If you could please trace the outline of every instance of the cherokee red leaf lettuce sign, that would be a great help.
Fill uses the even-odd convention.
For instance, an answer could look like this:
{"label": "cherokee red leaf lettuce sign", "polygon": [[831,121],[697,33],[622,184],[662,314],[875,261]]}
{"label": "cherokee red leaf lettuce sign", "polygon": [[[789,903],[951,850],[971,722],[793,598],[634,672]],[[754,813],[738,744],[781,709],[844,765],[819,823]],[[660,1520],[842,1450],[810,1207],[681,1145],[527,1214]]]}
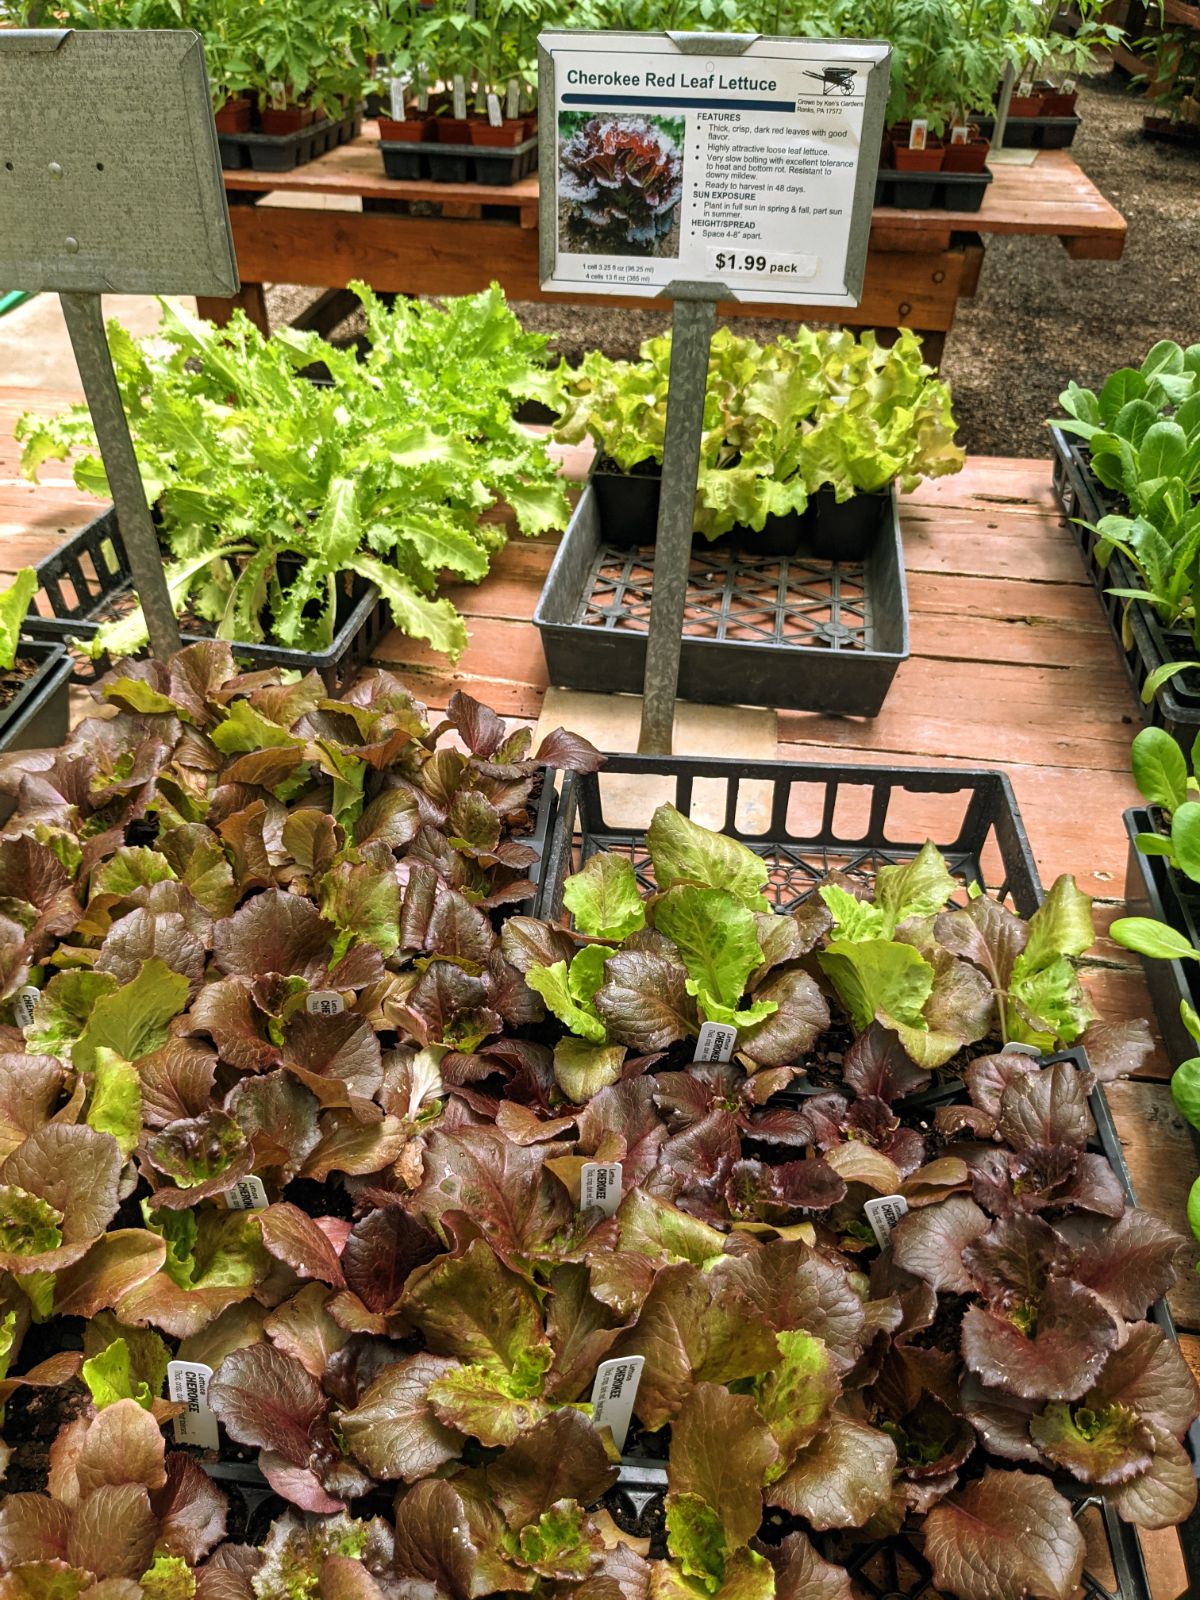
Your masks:
{"label": "cherokee red leaf lettuce sign", "polygon": [[541,286],[552,290],[655,295],[680,282],[722,285],[733,299],[856,304],[861,289],[891,56],[887,44],[729,35],[681,35],[564,31],[540,36]]}

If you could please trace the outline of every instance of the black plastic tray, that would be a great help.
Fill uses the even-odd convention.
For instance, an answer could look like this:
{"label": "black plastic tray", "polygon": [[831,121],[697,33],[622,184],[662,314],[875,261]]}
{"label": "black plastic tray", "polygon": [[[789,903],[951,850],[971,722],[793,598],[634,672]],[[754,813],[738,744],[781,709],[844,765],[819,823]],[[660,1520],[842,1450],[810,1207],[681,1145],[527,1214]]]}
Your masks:
{"label": "black plastic tray", "polygon": [[[791,910],[811,894],[821,877],[834,868],[863,878],[884,864],[912,858],[928,839],[946,855],[951,871],[966,884],[977,883],[1008,901],[1020,915],[1031,916],[1042,898],[1034,859],[1008,778],[996,771],[787,763],[613,754],[597,774],[565,775],[538,914],[553,919],[561,915],[563,882],[587,857],[604,850],[630,856],[646,889],[654,888],[644,835],[656,805],[668,801],[696,821],[736,838],[767,860],[770,870],[766,891],[779,910]],[[639,778],[638,823],[632,824],[631,778]]]}
{"label": "black plastic tray", "polygon": [[[1135,844],[1137,834],[1156,831],[1154,819],[1149,809],[1138,807],[1127,810],[1123,816],[1128,839],[1125,896],[1127,915],[1150,917],[1165,923],[1194,942],[1200,934],[1195,909],[1179,891],[1174,871],[1165,857],[1144,855]],[[1173,1067],[1200,1053],[1200,1049],[1182,1024],[1179,1008],[1183,999],[1200,1011],[1200,964],[1175,960],[1140,958],[1161,1035]],[[1200,1135],[1196,1148],[1200,1157]]]}
{"label": "black plastic tray", "polygon": [[1173,121],[1167,117],[1158,117],[1146,116],[1143,120],[1143,136],[1153,141],[1166,143],[1194,151],[1200,151],[1200,127],[1181,121]]}
{"label": "black plastic tray", "polygon": [[[848,1568],[856,1595],[870,1596],[874,1600],[939,1600],[942,1593],[932,1587],[932,1570],[922,1552],[919,1540],[905,1532],[891,1538],[865,1541],[836,1534],[815,1535],[814,1542],[825,1557]],[[1098,1570],[1094,1543],[1089,1540],[1089,1561],[1081,1578],[1079,1593],[1089,1600],[1152,1600],[1153,1593],[1136,1528],[1122,1521],[1102,1497],[1065,1475],[1055,1475],[1055,1485],[1071,1503],[1076,1520],[1097,1517],[1103,1528],[1110,1571]],[[607,1498],[619,1521],[640,1522],[657,1509],[661,1517],[668,1479],[666,1462],[623,1459],[619,1481]],[[1108,1159],[1131,1206],[1137,1202],[1110,1109],[1101,1088],[1090,1096],[1090,1107],[1098,1132],[1090,1147]],[[1178,1529],[1190,1578],[1189,1599],[1200,1592],[1200,1518],[1195,1514]],[[1160,1299],[1150,1310],[1149,1316],[1172,1340],[1177,1336],[1167,1303]],[[951,1103],[962,1097],[961,1085],[920,1097],[927,1108],[932,1102]],[[1200,1464],[1200,1423],[1195,1423],[1185,1439],[1194,1466]],[[1047,1057],[1047,1061],[1070,1060],[1087,1069],[1087,1053],[1079,1048]],[[770,1516],[763,1536],[770,1542]]]}
{"label": "black plastic tray", "polygon": [[[909,654],[908,606],[899,520],[893,492],[891,512],[863,563],[830,563],[798,557],[757,556],[734,549],[693,550],[679,674],[679,697],[705,703],[762,705],[868,717],[878,714],[899,665]],[[551,683],[583,690],[640,693],[643,686],[655,549],[614,549],[605,543],[594,489],[589,481],[579,499],[534,612]]]}
{"label": "black plastic tray", "polygon": [[993,182],[993,174],[985,168],[982,173],[900,171],[881,167],[876,175],[875,206],[914,209],[939,209],[963,213],[974,213],[981,210],[988,186]]}
{"label": "black plastic tray", "polygon": [[[17,657],[38,661],[38,667],[0,714],[0,753],[39,749],[58,748],[66,738],[69,721],[69,696],[72,667],[71,657],[59,643],[23,638],[18,646]],[[6,822],[16,808],[15,796],[0,795],[0,825]]]}
{"label": "black plastic tray", "polygon": [[[1074,114],[1063,117],[1011,117],[1005,122],[1004,147],[1011,148],[1063,149],[1072,146],[1082,118]],[[981,134],[990,139],[994,128],[994,117],[982,117],[972,120],[977,121]]]}
{"label": "black plastic tray", "polygon": [[[92,638],[114,601],[132,590],[132,576],[114,510],[109,508],[37,567],[39,585],[25,627],[32,637],[59,641]],[[329,649],[317,654],[265,643],[234,642],[235,654],[258,668],[275,667],[318,672],[333,695],[348,687],[371,656],[378,640],[391,626],[389,609],[375,586],[354,574],[349,591],[339,592],[337,631]],[[82,656],[74,665],[76,682],[93,682],[112,665],[105,657],[94,663]],[[204,636],[184,633],[180,642],[186,646],[200,641]]]}
{"label": "black plastic tray", "polygon": [[22,639],[17,650],[18,659],[37,660],[39,666],[0,713],[0,753],[9,751],[54,748],[62,744],[68,729],[69,689],[72,661],[62,646],[48,641]]}
{"label": "black plastic tray", "polygon": [[1186,672],[1159,686],[1149,708],[1140,699],[1149,675],[1166,662],[1200,660],[1200,653],[1187,630],[1165,629],[1152,608],[1140,601],[1125,601],[1107,592],[1112,588],[1139,587],[1139,579],[1124,555],[1114,549],[1106,566],[1100,566],[1096,553],[1100,540],[1084,523],[1094,523],[1117,508],[1116,497],[1096,481],[1081,445],[1055,427],[1050,429],[1055,452],[1053,479],[1055,491],[1102,604],[1135,691],[1138,709],[1143,717],[1166,730],[1189,750],[1200,728],[1200,672]]}
{"label": "black plastic tray", "polygon": [[272,135],[256,132],[230,134],[218,133],[221,166],[230,170],[247,168],[269,172],[285,172],[312,161],[361,134],[363,117],[360,109],[337,120],[326,119],[290,134]]}
{"label": "black plastic tray", "polygon": [[[1088,1540],[1089,1564],[1082,1575],[1080,1592],[1090,1600],[1155,1600],[1136,1528],[1122,1520],[1104,1498],[1065,1476],[1055,1477],[1056,1486],[1071,1503],[1076,1520],[1097,1519],[1104,1532],[1108,1571],[1100,1567],[1095,1540]],[[833,1534],[817,1534],[813,1540],[825,1558],[846,1565],[858,1594],[884,1600],[939,1600],[919,1541],[909,1533],[866,1542]],[[620,1460],[618,1481],[604,1498],[604,1505],[624,1531],[636,1534],[663,1524],[668,1478],[667,1462],[653,1458],[626,1456]],[[210,1477],[241,1502],[242,1537],[256,1543],[265,1538],[271,1521],[288,1509],[285,1501],[277,1496],[253,1462],[201,1462]],[[1101,1087],[1089,1099],[1097,1132],[1091,1146],[1108,1159],[1132,1207],[1137,1202],[1111,1112]],[[1188,1596],[1196,1595],[1200,1576],[1200,1515],[1195,1514],[1178,1529],[1189,1578]],[[382,1488],[354,1503],[356,1516],[390,1515],[394,1496]],[[1166,1302],[1159,1299],[1150,1310],[1150,1318],[1173,1340],[1177,1334]],[[1200,1425],[1194,1423],[1185,1441],[1194,1465],[1200,1465]],[[1087,1069],[1086,1052],[1079,1048],[1046,1058],[1051,1061],[1068,1059]],[[948,1104],[962,1097],[960,1085],[943,1088],[936,1099]],[[763,1537],[770,1543],[772,1514],[768,1512]]]}
{"label": "black plastic tray", "polygon": [[515,146],[501,147],[381,140],[380,145],[386,176],[398,180],[477,184],[493,187],[508,187],[537,169],[539,140],[536,135]]}

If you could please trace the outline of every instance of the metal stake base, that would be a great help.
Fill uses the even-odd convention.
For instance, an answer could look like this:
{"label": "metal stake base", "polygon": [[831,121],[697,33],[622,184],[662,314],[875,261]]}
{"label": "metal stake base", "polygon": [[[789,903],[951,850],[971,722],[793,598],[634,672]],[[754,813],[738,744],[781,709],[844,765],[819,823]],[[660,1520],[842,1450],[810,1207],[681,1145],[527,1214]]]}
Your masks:
{"label": "metal stake base", "polygon": [[165,577],[158,539],[147,502],[107,343],[100,294],[63,291],[59,296],[101,453],[120,528],[155,656],[163,660],[180,648],[179,630]]}
{"label": "metal stake base", "polygon": [[671,750],[697,481],[700,459],[709,354],[716,316],[716,298],[676,298],[673,303],[672,335],[660,505],[656,538],[655,570],[645,668],[639,754],[670,755]]}

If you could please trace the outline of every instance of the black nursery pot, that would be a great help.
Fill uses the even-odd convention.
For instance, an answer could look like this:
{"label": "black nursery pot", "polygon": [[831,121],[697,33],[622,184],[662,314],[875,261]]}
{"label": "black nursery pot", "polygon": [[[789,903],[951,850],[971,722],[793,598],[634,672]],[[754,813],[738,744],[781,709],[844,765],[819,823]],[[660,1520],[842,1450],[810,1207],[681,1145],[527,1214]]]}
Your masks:
{"label": "black nursery pot", "polygon": [[817,559],[844,562],[861,562],[874,544],[891,504],[891,491],[859,492],[846,501],[839,503],[831,486],[823,485],[810,499],[802,540],[806,553]]}
{"label": "black nursery pot", "polygon": [[[653,461],[642,462],[628,473],[620,471],[609,460],[599,460],[591,475],[604,542],[611,547],[624,550],[655,543],[661,496],[661,465]],[[695,551],[741,549],[758,556],[794,556],[805,541],[809,514],[790,513],[780,516],[769,516],[761,532],[738,526],[712,540],[694,532],[692,542]]]}
{"label": "black nursery pot", "polygon": [[739,550],[748,555],[789,557],[797,554],[801,547],[808,545],[809,515],[792,512],[782,515],[768,515],[760,532],[740,524],[711,542],[698,533],[693,536],[693,549],[703,553],[706,549],[725,550]]}
{"label": "black nursery pot", "polygon": [[591,479],[605,541],[615,548],[629,549],[655,542],[661,494],[661,465],[653,460],[640,463],[629,472],[622,471],[606,459],[597,462]]}

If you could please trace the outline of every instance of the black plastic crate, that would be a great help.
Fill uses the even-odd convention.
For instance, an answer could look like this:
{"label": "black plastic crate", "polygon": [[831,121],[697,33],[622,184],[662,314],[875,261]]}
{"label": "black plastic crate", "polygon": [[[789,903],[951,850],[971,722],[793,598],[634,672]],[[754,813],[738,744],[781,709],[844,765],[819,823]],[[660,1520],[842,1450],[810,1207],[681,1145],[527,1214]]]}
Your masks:
{"label": "black plastic crate", "polygon": [[[1005,123],[1004,146],[1010,148],[1062,149],[1070,147],[1073,143],[1081,121],[1078,115],[1071,114],[1063,117],[1009,117]],[[982,135],[990,139],[994,130],[994,117],[981,117],[976,119]]]}
{"label": "black plastic crate", "polygon": [[[109,508],[37,567],[39,584],[25,626],[31,637],[62,641],[93,638],[101,622],[119,614],[113,605],[133,592],[133,580],[114,510]],[[318,672],[333,695],[347,688],[372,656],[376,644],[392,625],[389,611],[376,586],[353,574],[348,588],[340,585],[335,637],[327,651],[312,653],[267,643],[232,641],[235,655],[257,669],[272,667]],[[74,681],[91,683],[110,668],[107,657],[93,662],[81,655],[75,662]],[[181,635],[182,645],[194,644],[209,636],[187,633]]]}
{"label": "black plastic crate", "polygon": [[597,774],[565,776],[538,914],[553,919],[561,915],[564,879],[594,853],[610,850],[632,858],[644,888],[654,888],[644,837],[656,805],[667,801],[699,823],[737,838],[769,862],[766,892],[778,910],[793,910],[831,869],[864,878],[884,864],[911,859],[929,839],[943,852],[953,873],[966,885],[978,884],[1009,902],[1020,915],[1030,916],[1041,901],[1036,865],[1007,776],[988,770],[849,766],[614,754]]}
{"label": "black plastic crate", "polygon": [[[898,513],[893,492],[891,512],[862,563],[833,563],[803,557],[763,556],[735,548],[692,549],[678,688],[681,699],[710,703],[758,705],[872,717],[878,713],[898,667],[909,655],[908,605]],[[552,684],[586,690],[602,686],[610,693],[640,693],[643,686],[655,556],[653,547],[622,549],[606,544],[595,490],[589,480],[578,502],[547,578],[534,615]]]}
{"label": "black plastic crate", "polygon": [[875,206],[912,209],[935,209],[961,213],[977,213],[981,208],[994,175],[986,167],[982,173],[900,171],[890,168],[880,168],[876,176]]}
{"label": "black plastic crate", "polygon": [[257,132],[230,134],[218,133],[221,166],[230,170],[250,168],[257,171],[284,172],[313,161],[338,146],[355,138],[361,133],[363,117],[360,109],[339,119],[327,118],[289,134],[273,135]]}
{"label": "black plastic crate", "polygon": [[1167,731],[1189,750],[1200,728],[1200,671],[1184,672],[1159,687],[1149,708],[1140,697],[1150,675],[1166,662],[1200,660],[1200,650],[1187,629],[1166,629],[1152,607],[1140,601],[1127,601],[1107,592],[1113,588],[1140,587],[1140,579],[1122,552],[1113,550],[1106,565],[1101,566],[1096,553],[1101,540],[1085,523],[1093,523],[1118,509],[1118,499],[1094,478],[1084,449],[1057,428],[1050,428],[1055,451],[1053,478],[1055,491],[1102,604],[1136,694],[1140,715]]}
{"label": "black plastic crate", "polygon": [[546,868],[559,803],[554,770],[543,769],[541,787],[534,802],[532,830],[528,835],[516,835],[516,841],[535,851],[538,858],[525,870],[525,875],[535,886],[535,892],[524,902],[500,908],[500,916],[516,915],[535,916],[540,903],[541,886]]}
{"label": "black plastic crate", "polygon": [[539,141],[536,135],[514,146],[501,147],[381,140],[380,145],[386,176],[398,180],[477,184],[492,187],[508,187],[537,170]]}

